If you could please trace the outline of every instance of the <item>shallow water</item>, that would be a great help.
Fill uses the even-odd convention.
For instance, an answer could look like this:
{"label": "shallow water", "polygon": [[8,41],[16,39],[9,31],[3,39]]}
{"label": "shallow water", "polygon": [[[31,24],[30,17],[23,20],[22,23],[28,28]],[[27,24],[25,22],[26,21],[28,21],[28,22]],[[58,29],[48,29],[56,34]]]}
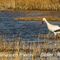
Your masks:
{"label": "shallow water", "polygon": [[[0,35],[6,34],[6,37],[4,38],[13,38],[13,36],[14,34],[14,37],[19,36],[20,36],[27,41],[29,40],[30,41],[37,41],[38,38],[31,37],[33,36],[31,35],[42,34],[47,34],[48,32],[48,31],[47,27],[45,23],[43,25],[42,22],[36,21],[17,21],[13,18],[20,17],[27,17],[31,16],[29,17],[33,16],[31,17],[35,16],[33,17],[37,16],[41,16],[39,17],[44,16],[50,16],[51,15],[56,17],[60,17],[59,13],[58,12],[54,13],[56,12],[46,12],[48,13],[44,12],[45,13],[39,12],[30,12],[32,13],[26,12],[12,12],[14,13],[10,12],[0,12]],[[60,22],[50,22],[50,23],[59,25],[60,27]],[[52,13],[53,13],[53,14],[52,15]]]}

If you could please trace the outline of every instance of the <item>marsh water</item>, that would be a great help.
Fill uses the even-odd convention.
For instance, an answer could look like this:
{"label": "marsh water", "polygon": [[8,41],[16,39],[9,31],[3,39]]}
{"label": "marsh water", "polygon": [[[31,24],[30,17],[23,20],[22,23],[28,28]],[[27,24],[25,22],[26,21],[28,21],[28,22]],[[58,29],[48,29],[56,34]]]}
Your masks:
{"label": "marsh water", "polygon": [[[45,12],[47,11],[43,12],[37,11],[32,12],[34,11],[30,12],[22,12],[24,11],[16,12],[9,12],[3,11],[5,12],[0,12],[0,35],[4,35],[5,33],[6,37],[5,35],[6,40],[8,37],[10,39],[14,37],[20,36],[21,37],[26,41],[29,41],[27,40],[32,41],[37,41],[38,38],[31,37],[33,36],[31,35],[43,34],[47,34],[49,32],[47,27],[45,23],[43,25],[41,21],[19,21],[15,20],[15,18],[22,17],[41,17],[50,16],[59,18],[60,16],[60,12],[53,12],[49,11],[51,12]],[[60,22],[57,21],[57,22],[48,21],[52,24],[56,24],[60,26]]]}

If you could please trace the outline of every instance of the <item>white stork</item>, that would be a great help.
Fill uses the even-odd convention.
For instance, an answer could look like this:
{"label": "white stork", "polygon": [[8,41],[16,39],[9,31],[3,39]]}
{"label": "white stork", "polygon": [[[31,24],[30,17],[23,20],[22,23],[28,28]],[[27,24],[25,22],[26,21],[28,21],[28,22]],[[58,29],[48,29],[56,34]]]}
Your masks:
{"label": "white stork", "polygon": [[47,18],[43,18],[43,21],[47,24],[48,30],[54,33],[54,35],[56,35],[60,33],[60,27],[57,25],[50,24],[46,19]]}

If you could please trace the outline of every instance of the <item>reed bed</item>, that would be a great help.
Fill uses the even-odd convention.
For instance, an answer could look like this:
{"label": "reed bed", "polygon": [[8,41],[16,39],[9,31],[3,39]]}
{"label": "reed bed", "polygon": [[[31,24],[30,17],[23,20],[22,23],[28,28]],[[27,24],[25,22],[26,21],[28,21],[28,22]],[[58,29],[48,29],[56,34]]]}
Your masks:
{"label": "reed bed", "polygon": [[5,0],[1,0],[0,3],[0,10],[20,10],[18,11],[23,10],[34,10],[47,11],[60,11],[60,0],[8,0],[10,1]]}
{"label": "reed bed", "polygon": [[42,11],[46,10],[45,11],[49,10],[53,11],[54,10],[58,11],[56,10],[60,10],[60,0],[19,0],[17,1],[16,2],[16,6],[17,10],[44,10]]}

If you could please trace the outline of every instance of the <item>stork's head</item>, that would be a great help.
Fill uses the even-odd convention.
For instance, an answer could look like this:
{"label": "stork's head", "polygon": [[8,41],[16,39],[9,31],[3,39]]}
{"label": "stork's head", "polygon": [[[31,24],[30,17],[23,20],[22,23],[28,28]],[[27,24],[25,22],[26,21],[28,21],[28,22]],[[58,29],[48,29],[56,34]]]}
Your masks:
{"label": "stork's head", "polygon": [[42,25],[45,21],[46,23],[46,18],[43,18]]}
{"label": "stork's head", "polygon": [[46,21],[46,18],[43,18],[43,21]]}

